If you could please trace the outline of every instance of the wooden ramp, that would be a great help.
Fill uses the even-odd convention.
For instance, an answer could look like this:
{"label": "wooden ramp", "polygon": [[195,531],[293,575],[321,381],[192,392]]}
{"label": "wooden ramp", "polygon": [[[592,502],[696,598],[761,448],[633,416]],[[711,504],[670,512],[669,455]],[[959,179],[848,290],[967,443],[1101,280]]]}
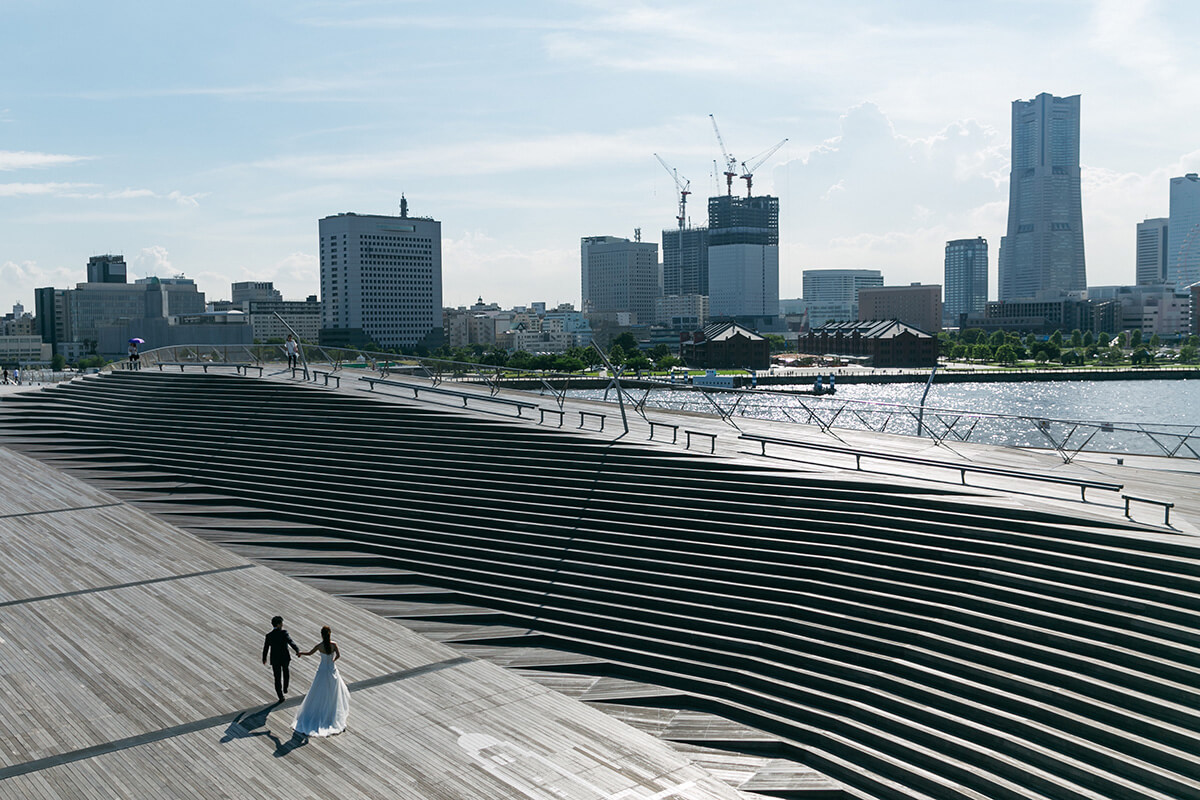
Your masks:
{"label": "wooden ramp", "polygon": [[[747,798],[652,737],[512,672],[472,659],[379,617],[198,539],[106,494],[15,453],[0,448],[0,649],[0,690],[5,698],[0,723],[0,798],[212,797],[538,798],[704,799]],[[274,704],[271,670],[260,663],[262,638],[276,612],[300,644],[314,643],[321,624],[331,624],[344,655],[339,667],[351,690],[350,730],[334,738],[309,740],[290,731],[301,695],[316,667],[315,659],[293,661],[293,697],[281,705]]]}

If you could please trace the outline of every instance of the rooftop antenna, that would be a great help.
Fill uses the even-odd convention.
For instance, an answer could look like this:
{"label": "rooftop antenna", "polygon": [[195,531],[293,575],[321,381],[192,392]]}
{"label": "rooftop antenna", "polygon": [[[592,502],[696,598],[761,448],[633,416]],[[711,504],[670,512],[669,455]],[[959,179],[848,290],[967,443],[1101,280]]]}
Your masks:
{"label": "rooftop antenna", "polygon": [[408,214],[408,206],[407,201],[403,193],[402,194],[400,205],[400,214],[401,218],[407,218]]}

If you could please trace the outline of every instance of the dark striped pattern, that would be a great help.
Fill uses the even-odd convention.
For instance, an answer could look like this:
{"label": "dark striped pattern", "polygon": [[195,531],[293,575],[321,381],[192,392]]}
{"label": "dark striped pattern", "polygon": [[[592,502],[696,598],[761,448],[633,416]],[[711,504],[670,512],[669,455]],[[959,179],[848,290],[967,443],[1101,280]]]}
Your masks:
{"label": "dark striped pattern", "polygon": [[1194,686],[1200,628],[1200,551],[1188,537],[1153,534],[1118,524],[1080,523],[1062,512],[992,507],[967,494],[779,470],[607,441],[550,428],[233,376],[139,373],[86,380],[0,403],[0,432],[45,456],[67,457],[159,500],[179,497],[179,511],[219,518],[242,542],[258,530],[263,544],[338,552],[329,562],[352,563],[380,587],[370,597],[387,600],[387,580],[440,587],[433,599],[482,609],[472,619],[533,629],[521,642],[568,649],[607,660],[614,675],[683,689],[691,706],[735,718],[799,744],[806,762],[869,798],[1128,798],[1200,798],[1200,694]]}

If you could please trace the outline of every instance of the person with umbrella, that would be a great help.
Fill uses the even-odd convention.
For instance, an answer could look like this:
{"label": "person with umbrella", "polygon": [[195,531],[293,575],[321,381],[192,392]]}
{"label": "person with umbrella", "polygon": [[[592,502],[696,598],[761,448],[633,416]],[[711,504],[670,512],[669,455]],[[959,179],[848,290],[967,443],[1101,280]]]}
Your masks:
{"label": "person with umbrella", "polygon": [[144,343],[144,339],[134,337],[129,339],[128,356],[128,368],[131,370],[136,370],[140,368],[140,356],[138,350],[138,345]]}

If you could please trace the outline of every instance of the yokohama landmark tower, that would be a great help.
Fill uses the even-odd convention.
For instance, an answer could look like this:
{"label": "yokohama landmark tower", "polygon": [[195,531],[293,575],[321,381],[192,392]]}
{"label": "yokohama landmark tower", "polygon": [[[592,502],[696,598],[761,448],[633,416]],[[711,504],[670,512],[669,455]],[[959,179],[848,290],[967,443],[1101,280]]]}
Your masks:
{"label": "yokohama landmark tower", "polygon": [[1014,101],[1012,107],[1012,164],[1007,234],[1002,240],[999,261],[999,299],[1003,301],[1035,297],[1039,292],[1047,290],[1084,290],[1086,283],[1081,198],[1079,148],[1080,134],[1080,96],[1057,97],[1044,93],[1029,101]]}

